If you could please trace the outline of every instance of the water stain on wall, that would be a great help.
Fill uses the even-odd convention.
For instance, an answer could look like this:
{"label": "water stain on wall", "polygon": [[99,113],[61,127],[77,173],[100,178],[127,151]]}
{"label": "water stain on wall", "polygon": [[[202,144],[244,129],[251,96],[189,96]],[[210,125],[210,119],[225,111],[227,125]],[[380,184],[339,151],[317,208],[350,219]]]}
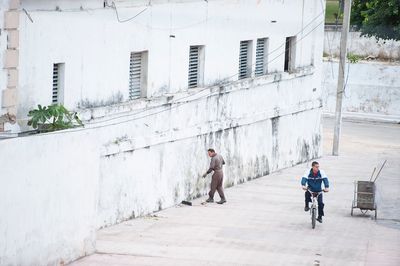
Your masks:
{"label": "water stain on wall", "polygon": [[278,132],[279,122],[279,117],[275,117],[271,119],[272,133],[272,161],[274,164],[273,170],[274,168],[275,170],[278,166],[277,164],[279,160],[279,145],[278,138],[279,130]]}

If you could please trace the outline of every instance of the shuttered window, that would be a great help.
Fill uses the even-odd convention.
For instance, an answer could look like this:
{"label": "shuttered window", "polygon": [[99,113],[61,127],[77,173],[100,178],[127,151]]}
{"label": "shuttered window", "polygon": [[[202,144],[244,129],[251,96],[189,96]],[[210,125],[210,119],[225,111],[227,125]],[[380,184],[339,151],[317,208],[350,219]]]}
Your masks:
{"label": "shuttered window", "polygon": [[189,88],[194,88],[198,86],[198,81],[199,61],[199,47],[197,46],[192,46],[190,47],[189,56],[189,67],[188,80],[188,84]]}
{"label": "shuttered window", "polygon": [[201,86],[203,81],[204,59],[204,46],[190,46],[189,53],[189,58],[188,79],[188,86],[189,88],[193,88]]}
{"label": "shuttered window", "polygon": [[58,99],[59,83],[59,64],[53,64],[53,79],[52,96],[52,103],[54,104],[58,103]]}
{"label": "shuttered window", "polygon": [[259,76],[267,74],[268,54],[268,39],[266,38],[259,38],[261,39],[257,39],[256,54],[255,74],[255,76]]}
{"label": "shuttered window", "polygon": [[63,63],[55,63],[57,64],[53,64],[52,86],[52,104],[63,103],[64,85],[64,74],[65,64]]}
{"label": "shuttered window", "polygon": [[239,62],[239,74],[237,78],[242,79],[250,77],[251,73],[251,59],[252,51],[251,47],[252,43],[251,41],[241,41],[240,43]]}
{"label": "shuttered window", "polygon": [[296,37],[294,36],[292,37],[287,37],[286,39],[285,48],[285,52],[284,71],[287,72],[293,72],[295,69],[296,48]]}
{"label": "shuttered window", "polygon": [[141,96],[141,90],[142,60],[142,53],[136,53],[132,52],[130,56],[130,60],[129,81],[129,98],[130,100],[140,98]]}

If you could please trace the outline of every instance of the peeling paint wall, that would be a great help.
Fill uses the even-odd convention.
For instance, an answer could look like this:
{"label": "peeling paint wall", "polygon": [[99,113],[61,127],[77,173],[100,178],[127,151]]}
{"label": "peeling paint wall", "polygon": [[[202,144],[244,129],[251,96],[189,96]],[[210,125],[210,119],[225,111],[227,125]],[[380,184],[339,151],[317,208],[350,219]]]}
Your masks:
{"label": "peeling paint wall", "polygon": [[[343,111],[348,112],[385,115],[400,118],[400,64],[392,64],[381,62],[359,62],[361,63],[349,64],[348,76],[345,94],[343,98]],[[323,62],[324,71],[322,84],[323,88],[324,112],[335,112],[336,97],[338,70],[338,62]]]}

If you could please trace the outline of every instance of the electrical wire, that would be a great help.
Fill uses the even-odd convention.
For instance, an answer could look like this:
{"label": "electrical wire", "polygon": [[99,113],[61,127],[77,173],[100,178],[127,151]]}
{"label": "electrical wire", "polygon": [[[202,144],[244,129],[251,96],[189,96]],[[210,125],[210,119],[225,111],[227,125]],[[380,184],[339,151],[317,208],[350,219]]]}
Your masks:
{"label": "electrical wire", "polygon": [[[169,109],[164,109],[141,116],[132,118],[126,120],[108,124],[104,125],[93,126],[89,126],[95,124],[94,122],[88,124],[87,123],[88,127],[78,128],[74,129],[73,132],[82,131],[84,130],[95,129],[112,126],[121,124],[141,119],[152,116],[168,111],[170,111],[183,105],[189,103],[193,102],[192,101],[188,101],[180,103],[173,105],[172,103]],[[325,21],[322,21],[316,25],[311,31],[306,34],[300,39],[295,42],[297,43],[302,40],[322,24]],[[190,95],[177,99],[177,101],[194,96],[203,91],[210,89],[210,87],[207,87],[199,91],[194,94]],[[121,118],[121,116],[119,117],[114,117],[106,120],[100,121],[95,121],[98,123],[103,123]],[[277,56],[273,59],[268,62],[269,63],[275,60],[280,56],[284,54],[287,50],[286,48],[285,51],[282,52]],[[129,114],[129,116],[134,115],[135,115],[149,111],[149,109],[147,109],[138,112],[134,114]],[[68,133],[68,131],[55,131],[51,133],[54,134]],[[195,99],[196,100],[198,100],[210,97],[211,95],[205,95],[207,96]],[[159,108],[161,106],[159,106],[155,108]],[[235,76],[237,75],[239,74],[235,74]]]}
{"label": "electrical wire", "polygon": [[349,77],[350,67],[351,66],[349,61],[348,63],[347,61],[347,69],[346,78],[343,89],[343,93],[346,98],[348,98],[350,97],[346,94],[348,81]]}
{"label": "electrical wire", "polygon": [[[298,34],[303,33],[304,29],[305,29],[310,25],[318,18],[323,14],[324,14],[324,11],[323,11],[320,13],[315,17],[308,23],[298,32],[293,36],[295,36],[300,35]],[[315,26],[315,27],[311,29],[311,31],[304,35],[299,39],[297,40],[296,38],[295,44],[296,44],[307,36],[317,28],[323,23],[324,23],[324,19],[319,23]],[[269,61],[264,63],[263,65],[264,67],[268,65],[270,63],[274,61],[282,55],[286,53],[285,52],[289,50],[291,48],[287,48],[282,52],[276,56],[276,57]],[[277,51],[286,44],[286,41],[262,58],[264,59],[268,58],[268,56]],[[239,73],[237,73],[229,77],[228,78],[228,79],[237,76],[235,75],[239,75]],[[250,65],[253,68],[257,63],[257,62],[254,63]],[[249,74],[253,74],[255,71],[256,70],[252,70]]]}
{"label": "electrical wire", "polygon": [[[346,98],[350,98],[346,95],[346,91],[349,77],[350,69],[350,63],[348,60],[346,63],[347,58],[345,58],[345,62],[343,63],[340,59],[342,54],[340,49],[339,59],[339,63],[342,69],[345,70],[347,64],[347,67],[345,77],[345,81],[343,85],[343,90],[340,92],[338,93],[342,93]],[[350,42],[350,49],[347,49],[347,46],[346,49],[346,54],[348,54],[348,50],[351,50],[352,44],[352,39]],[[339,16],[341,12],[341,8],[339,4],[338,10],[338,14]],[[343,27],[343,21],[342,23],[342,29]]]}
{"label": "electrical wire", "polygon": [[[350,69],[351,63],[349,59],[347,62],[347,67],[346,80],[345,80],[343,92],[345,97],[348,98],[350,97],[346,94],[346,92],[347,86],[349,78]],[[349,46],[348,52],[352,51],[353,43],[353,38],[350,38],[350,48]],[[350,32],[349,30],[349,34],[350,36]]]}
{"label": "electrical wire", "polygon": [[[184,102],[173,105],[173,103],[170,103],[171,107],[167,109],[163,109],[159,111],[144,115],[145,116],[136,117],[122,121],[119,121],[114,123],[103,125],[93,126],[89,126],[98,123],[103,123],[114,120],[129,116],[134,116],[141,113],[147,112],[153,109],[148,109],[137,112],[133,114],[129,114],[116,117],[113,117],[109,119],[96,121],[89,123],[87,123],[88,127],[78,128],[74,129],[73,132],[94,129],[116,125],[125,123],[141,119],[158,114],[164,112],[172,110],[173,108],[177,108],[185,104],[189,103],[189,101]],[[192,97],[204,91],[209,89],[214,86],[206,87],[200,90],[193,94],[189,95],[176,99],[176,101],[180,101],[184,99]],[[324,19],[314,27],[307,33],[300,38],[294,43],[298,43],[320,26],[324,21]],[[286,49],[271,60],[264,64],[269,64],[278,58],[282,55],[286,53],[286,52],[290,48]],[[306,28],[322,14],[325,12],[322,12],[314,18],[299,32],[296,35],[300,33]],[[265,58],[276,51],[286,43],[286,42],[277,48],[272,51],[265,56]],[[67,133],[70,131],[56,131],[51,134],[58,134]],[[195,99],[198,100],[210,97],[211,95],[205,95],[207,96]],[[233,75],[225,79],[228,79],[234,77],[240,73],[236,73]],[[157,106],[155,108],[159,108],[162,106]],[[221,85],[220,83],[216,86]],[[145,10],[141,11],[144,12]],[[250,72],[253,73],[254,71]],[[20,132],[25,133],[26,132]]]}
{"label": "electrical wire", "polygon": [[[193,102],[191,101],[185,101],[187,102],[178,103],[174,105],[172,103],[170,107],[171,108],[165,109],[141,116],[132,118],[122,121],[120,121],[113,123],[105,125],[102,125],[91,127],[81,129],[92,129],[116,125],[133,121],[141,119],[158,114],[177,108],[185,104]],[[302,37],[302,38],[297,41],[298,42],[302,40],[322,24],[325,21],[322,21],[309,32]],[[177,99],[179,101],[185,98],[188,98],[194,96],[202,91],[210,89],[211,88],[207,87],[192,95],[190,95]],[[111,119],[100,121],[99,122],[99,123],[103,123],[108,121],[118,119],[116,118],[109,118]],[[271,62],[286,52],[286,48],[283,52],[269,62]],[[203,97],[195,99],[196,100],[200,100],[209,97],[213,95],[205,95],[207,96]],[[131,115],[137,115],[137,114],[149,111],[150,110],[143,110]],[[90,125],[94,123],[89,124]]]}
{"label": "electrical wire", "polygon": [[135,15],[134,16],[127,19],[121,20],[118,12],[117,5],[116,7],[115,2],[112,2],[111,6],[114,8],[117,18],[117,19],[119,23],[123,23],[128,22],[137,17],[148,9],[148,6],[146,6],[143,10],[139,12]]}
{"label": "electrical wire", "polygon": [[[333,56],[331,45],[331,41],[328,35],[326,35],[326,38],[328,42],[328,47],[330,55],[330,59],[329,60],[331,68],[332,76],[333,79],[335,75],[334,76],[333,64],[332,60]],[[324,6],[322,0],[320,0],[321,7],[323,10],[325,14],[326,8],[324,10]],[[339,9],[340,11],[340,6]]]}
{"label": "electrical wire", "polygon": [[[324,20],[319,23],[313,28],[312,27],[311,31],[304,35],[299,39],[295,39],[297,40],[293,43],[296,44],[302,40],[315,30],[323,23],[324,23]],[[282,55],[286,53],[286,51],[289,51],[290,49],[290,47],[289,47],[279,54],[272,59],[267,62],[264,63],[263,66],[266,66],[277,59]],[[228,77],[227,79],[229,79],[238,75],[239,75],[239,73],[235,73],[234,75]],[[254,70],[253,70],[249,73],[252,74],[256,71]],[[284,44],[285,46],[286,41],[283,45],[279,46],[282,47]],[[253,66],[257,63],[255,63],[250,66]]]}
{"label": "electrical wire", "polygon": [[[90,122],[90,124],[104,123],[105,122],[111,121],[125,117],[132,116],[149,111],[149,109],[144,109],[146,110],[139,111],[134,113],[122,115],[116,117],[112,117],[108,119]],[[202,93],[203,91],[208,90],[212,87],[216,86],[220,86],[224,84],[224,82],[222,82],[218,84],[213,86],[207,87],[195,92],[196,93],[192,94],[176,99],[176,101],[181,101],[188,98],[195,96],[198,94]],[[312,30],[301,37],[303,38],[297,39],[295,43],[298,43],[310,34],[324,22],[324,21],[319,22],[314,28],[310,29]],[[286,52],[289,48],[288,48],[276,56],[272,59],[265,63],[265,65],[267,65],[277,59]],[[224,80],[228,80],[238,75],[239,74],[238,72],[234,74],[225,78]],[[266,55],[268,56],[263,57],[266,58],[277,50],[278,49],[276,49]],[[154,108],[158,108],[161,106],[156,106],[158,107],[154,107]],[[254,72],[252,69],[251,73],[254,73],[255,69]],[[284,45],[280,45],[281,48]],[[256,64],[251,64],[254,65]]]}
{"label": "electrical wire", "polygon": [[31,16],[25,8],[22,8],[23,11],[28,18],[31,22],[32,24],[34,22]]}

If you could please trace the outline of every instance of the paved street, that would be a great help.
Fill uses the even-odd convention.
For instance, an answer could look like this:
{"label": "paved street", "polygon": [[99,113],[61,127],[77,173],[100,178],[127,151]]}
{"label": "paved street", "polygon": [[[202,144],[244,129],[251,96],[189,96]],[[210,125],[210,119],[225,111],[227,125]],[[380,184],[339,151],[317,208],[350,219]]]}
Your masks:
{"label": "paved street", "polygon": [[[96,265],[269,265],[400,265],[400,125],[379,123],[344,122],[341,146],[341,156],[337,157],[330,156],[332,139],[333,120],[324,119],[324,156],[318,161],[330,178],[331,191],[325,195],[326,213],[323,224],[317,224],[315,230],[311,229],[309,213],[303,211],[303,193],[300,187],[300,176],[309,163],[280,171],[270,175],[226,190],[228,203],[224,205],[211,204],[201,205],[205,198],[194,201],[194,206],[180,206],[161,211],[152,216],[133,220],[102,230],[98,233],[97,254],[86,257],[72,264],[73,266]],[[383,162],[385,158],[388,162],[377,181],[378,191],[378,221],[373,220],[369,213],[363,217],[359,210],[355,210],[355,216],[350,216],[354,180],[368,180],[374,167]]]}

